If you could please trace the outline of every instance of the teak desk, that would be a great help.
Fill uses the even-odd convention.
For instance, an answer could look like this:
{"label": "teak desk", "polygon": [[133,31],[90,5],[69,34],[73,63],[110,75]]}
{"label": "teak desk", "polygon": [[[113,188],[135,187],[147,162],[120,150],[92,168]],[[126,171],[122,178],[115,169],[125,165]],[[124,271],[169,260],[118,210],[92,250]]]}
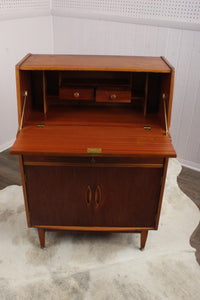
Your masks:
{"label": "teak desk", "polygon": [[19,128],[15,142],[10,152],[19,156],[28,227],[37,227],[41,246],[45,247],[45,231],[52,230],[102,231],[123,232],[141,232],[141,248],[145,247],[148,231],[158,228],[159,219],[168,161],[168,157],[176,157],[169,133],[173,91],[174,70],[164,57],[141,57],[66,55],[35,55],[29,54],[16,65],[16,72],[18,107]]}

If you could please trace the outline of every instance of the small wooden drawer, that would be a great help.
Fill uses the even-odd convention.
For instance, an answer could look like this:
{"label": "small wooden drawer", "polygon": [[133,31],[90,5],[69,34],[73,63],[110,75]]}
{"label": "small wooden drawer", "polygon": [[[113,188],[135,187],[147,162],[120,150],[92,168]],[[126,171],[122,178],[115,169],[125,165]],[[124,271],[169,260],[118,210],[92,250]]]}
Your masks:
{"label": "small wooden drawer", "polygon": [[75,100],[94,100],[94,89],[92,88],[77,88],[74,87],[70,88],[60,88],[59,91],[59,97],[60,99]]}
{"label": "small wooden drawer", "polygon": [[126,89],[112,88],[114,89],[97,89],[96,94],[96,102],[113,102],[118,103],[116,102],[123,103],[130,103],[131,101],[131,91]]}

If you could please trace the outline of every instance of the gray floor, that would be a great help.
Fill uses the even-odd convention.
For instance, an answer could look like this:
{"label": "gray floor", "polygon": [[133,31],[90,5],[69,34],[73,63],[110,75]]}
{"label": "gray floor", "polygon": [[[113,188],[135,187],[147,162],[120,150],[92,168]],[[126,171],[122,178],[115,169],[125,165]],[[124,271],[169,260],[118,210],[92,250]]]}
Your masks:
{"label": "gray floor", "polygon": [[[0,153],[0,189],[2,189],[9,185],[16,184],[21,185],[20,171],[19,168],[18,157],[9,154],[9,150]],[[195,171],[188,168],[183,167],[182,170],[177,179],[178,184],[181,190],[200,208],[200,172]],[[200,265],[200,223],[198,227],[192,235],[190,241],[191,245],[196,249],[196,259]]]}

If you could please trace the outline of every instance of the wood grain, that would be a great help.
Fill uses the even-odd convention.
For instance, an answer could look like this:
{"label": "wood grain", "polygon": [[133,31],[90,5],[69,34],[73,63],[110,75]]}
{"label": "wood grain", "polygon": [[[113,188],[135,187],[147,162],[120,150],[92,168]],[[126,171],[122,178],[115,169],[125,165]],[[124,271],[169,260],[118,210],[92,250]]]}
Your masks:
{"label": "wood grain", "polygon": [[20,67],[21,70],[71,70],[110,71],[124,71],[145,72],[170,73],[171,71],[167,64],[159,57],[152,57],[114,56],[88,55],[43,55],[32,55],[21,64]]}
{"label": "wood grain", "polygon": [[71,155],[69,156],[77,155],[82,156],[87,155],[87,148],[102,148],[102,155],[120,155],[144,157],[146,156],[151,157],[176,157],[176,154],[174,150],[169,137],[168,136],[164,136],[161,129],[155,129],[150,132],[143,129],[145,128],[117,127],[91,126],[46,126],[43,128],[38,128],[35,126],[27,126],[22,133],[20,132],[17,137],[16,141],[11,149],[10,153],[13,154],[58,155]]}
{"label": "wood grain", "polygon": [[107,103],[102,105],[87,105],[82,103],[74,104],[63,106],[61,100],[55,99],[58,105],[56,106],[49,107],[48,113],[46,119],[41,112],[33,111],[29,119],[24,124],[24,126],[33,124],[37,125],[39,122],[48,125],[56,125],[54,126],[63,125],[81,125],[96,126],[94,125],[102,126],[135,127],[139,127],[143,128],[146,124],[154,128],[158,128],[162,129],[164,134],[165,126],[164,127],[160,120],[160,117],[157,113],[153,114],[149,114],[145,117],[143,114],[143,110],[138,109],[131,105],[127,104],[115,104],[107,105]]}

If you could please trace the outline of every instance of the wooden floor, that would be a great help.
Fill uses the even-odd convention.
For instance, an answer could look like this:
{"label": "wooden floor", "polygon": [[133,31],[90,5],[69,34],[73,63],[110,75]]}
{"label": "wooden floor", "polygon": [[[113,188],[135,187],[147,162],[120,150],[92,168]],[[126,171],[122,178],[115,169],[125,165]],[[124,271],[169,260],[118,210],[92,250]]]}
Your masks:
{"label": "wooden floor", "polygon": [[[0,189],[2,189],[9,185],[17,184],[15,185],[21,185],[21,180],[19,166],[18,157],[14,155],[10,155],[8,150],[0,153]],[[178,184],[181,190],[200,208],[200,172],[195,171],[188,168],[183,167],[182,170],[177,179]],[[196,257],[199,264],[200,264],[200,224],[192,235],[190,241],[191,245],[196,249]]]}
{"label": "wooden floor", "polygon": [[21,185],[20,169],[19,168],[18,156],[9,154],[9,150],[7,150],[3,152],[0,152],[0,189],[2,189],[9,185],[14,185],[12,184]]}

